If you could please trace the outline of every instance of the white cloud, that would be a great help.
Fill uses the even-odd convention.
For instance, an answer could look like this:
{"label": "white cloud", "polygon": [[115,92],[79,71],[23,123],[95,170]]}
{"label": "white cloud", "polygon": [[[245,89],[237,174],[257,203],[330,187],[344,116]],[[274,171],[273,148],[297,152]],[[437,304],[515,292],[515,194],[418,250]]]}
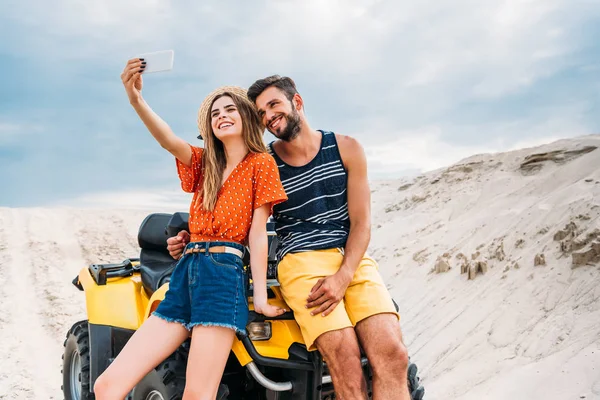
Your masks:
{"label": "white cloud", "polygon": [[[307,86],[306,79],[339,97],[345,91],[351,94],[339,100],[349,108],[359,107],[366,99],[375,99],[376,107],[383,103],[391,103],[409,109],[414,103],[427,104],[430,113],[441,112],[465,101],[493,99],[522,90],[572,64],[568,55],[577,51],[576,29],[591,13],[576,9],[568,0],[501,0],[496,2],[456,0],[449,4],[432,0],[419,2],[405,1],[309,0],[301,2],[283,1],[248,4],[226,1],[218,5],[189,2],[114,0],[83,2],[76,0],[60,0],[50,3],[40,1],[36,7],[17,6],[13,13],[34,28],[34,34],[45,33],[48,37],[38,42],[37,52],[51,53],[57,68],[69,68],[62,61],[67,59],[116,61],[143,52],[176,47],[175,71],[184,71],[196,90],[203,81],[202,92],[224,83],[250,84],[256,78],[277,72],[297,77],[302,88]],[[411,113],[419,124],[432,122],[418,120],[420,114]],[[79,43],[75,52],[65,44]],[[377,113],[375,109],[366,109],[366,113]]]}
{"label": "white cloud", "polygon": [[42,132],[44,130],[41,126],[32,124],[24,123],[4,122],[0,120],[0,145],[16,141],[25,136],[34,134]]}
{"label": "white cloud", "polygon": [[[111,34],[122,36],[120,40],[125,41],[137,40],[141,35],[149,33],[156,35],[160,33],[160,26],[154,23],[159,19],[167,17],[170,11],[169,2],[150,0],[142,2],[130,0],[105,0],[93,2],[86,2],[78,0],[59,0],[51,3],[40,1],[33,8],[30,4],[20,4],[14,11],[16,17],[22,19],[26,24],[43,28],[55,27],[51,30],[47,30],[49,34],[59,36],[69,36],[77,34],[90,34],[91,39]],[[23,9],[27,9],[31,12],[25,13]],[[100,35],[94,36],[94,32]]]}
{"label": "white cloud", "polygon": [[448,143],[441,138],[441,127],[432,126],[408,132],[399,132],[396,140],[380,144],[364,144],[369,167],[370,176],[393,176],[395,171],[409,170],[423,172],[450,165],[462,159],[475,154],[495,152],[497,148],[482,146],[457,145]]}
{"label": "white cloud", "polygon": [[[465,75],[473,80],[473,94],[477,96],[497,96],[533,82],[561,66],[547,65],[574,47],[567,33],[581,18],[561,19],[574,13],[567,0],[506,0],[495,2],[475,2],[468,0],[457,0],[448,5],[435,1],[412,2],[331,0],[325,3],[317,0],[269,2],[247,5],[231,2],[215,5],[186,2],[115,0],[84,2],[77,0],[60,0],[55,2],[38,2],[35,8],[22,5],[13,10],[16,17],[55,38],[84,39],[96,45],[73,52],[72,57],[94,57],[94,51],[124,51],[133,47],[159,46],[174,42],[211,71],[224,69],[223,76],[244,74],[237,62],[227,65],[226,59],[237,60],[236,55],[247,54],[253,63],[244,66],[253,72],[277,69],[292,71],[311,71],[330,78],[352,78],[369,83],[369,73],[388,74],[389,85],[398,89],[407,86],[450,81]],[[544,63],[538,62],[542,54]]]}
{"label": "white cloud", "polygon": [[[559,26],[568,27],[571,23],[560,19],[570,4],[565,1],[532,0],[528,1],[506,0],[498,2],[478,2],[462,1],[454,2],[453,7],[432,17],[422,14],[417,16],[417,20],[422,21],[404,42],[424,44],[410,51],[411,59],[405,82],[406,86],[450,83],[462,81],[465,89],[461,97],[492,98],[509,93],[531,84],[564,66],[563,54],[576,50],[576,46],[563,35],[557,33],[565,30]],[[408,50],[405,44],[401,50]]]}
{"label": "white cloud", "polygon": [[163,189],[143,190],[135,190],[109,191],[89,193],[66,201],[61,201],[55,205],[91,208],[112,208],[135,209],[145,210],[148,209],[157,209],[169,211],[187,211],[190,206],[192,198],[191,194],[185,193],[173,185],[173,187]]}
{"label": "white cloud", "polygon": [[[55,87],[90,87],[89,97],[73,99],[87,114],[75,129],[98,126],[90,115],[108,107],[114,109],[117,89],[124,108],[126,104],[118,76],[126,58],[138,53],[171,48],[175,49],[175,71],[144,82],[148,100],[169,123],[179,123],[178,132],[190,141],[195,139],[195,111],[207,92],[221,84],[249,85],[253,80],[276,72],[294,77],[305,100],[309,117],[314,128],[333,129],[359,138],[368,151],[372,177],[435,168],[452,163],[475,152],[508,150],[515,146],[552,138],[586,134],[597,125],[590,112],[597,107],[593,77],[599,60],[594,54],[583,56],[591,42],[583,28],[600,18],[600,5],[587,2],[560,0],[436,1],[347,0],[265,1],[248,3],[230,0],[219,2],[106,0],[93,2],[77,0],[36,1],[32,2],[13,2],[0,21],[19,25],[18,40],[4,41],[0,50],[19,59],[43,59],[42,79],[53,81]],[[113,115],[113,124],[104,124],[107,144],[130,119]],[[572,72],[584,76],[572,86],[555,83]],[[28,130],[0,129],[0,137],[13,138]],[[89,163],[101,162],[110,146],[95,146],[98,159]],[[71,110],[62,110],[47,115],[70,115]],[[148,183],[149,177],[140,177],[140,184]],[[114,69],[114,81],[105,71]],[[82,116],[73,114],[73,125]]]}
{"label": "white cloud", "polygon": [[[378,142],[366,135],[354,134],[363,144],[369,165],[369,173],[372,178],[383,177],[399,177],[404,171],[423,172],[451,165],[475,154],[505,152],[549,143],[562,138],[581,136],[590,133],[581,116],[588,106],[587,102],[580,102],[547,110],[548,118],[540,121],[537,116],[530,118],[508,121],[498,124],[482,124],[467,126],[448,125],[444,126],[429,126],[411,130],[402,130],[391,132],[394,139]],[[472,143],[457,143],[453,138],[466,133],[472,137],[475,129],[481,135],[485,135],[489,140]],[[517,139],[508,138],[506,133],[514,133]]]}
{"label": "white cloud", "polygon": [[21,131],[23,128],[23,126],[18,124],[8,123],[4,123],[0,122],[0,134],[11,134],[15,132]]}

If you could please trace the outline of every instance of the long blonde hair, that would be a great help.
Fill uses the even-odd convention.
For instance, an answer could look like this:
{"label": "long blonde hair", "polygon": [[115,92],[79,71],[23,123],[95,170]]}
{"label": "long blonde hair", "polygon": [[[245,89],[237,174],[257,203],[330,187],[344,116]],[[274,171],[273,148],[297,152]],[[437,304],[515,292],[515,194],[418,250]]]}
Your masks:
{"label": "long blonde hair", "polygon": [[207,114],[203,120],[204,126],[199,127],[202,132],[205,145],[202,157],[203,177],[203,199],[202,204],[205,209],[209,211],[213,211],[215,207],[225,168],[227,164],[226,156],[223,144],[215,135],[212,128],[212,123],[211,112],[212,106],[217,99],[227,96],[232,99],[237,108],[242,120],[242,135],[245,144],[250,152],[255,153],[263,153],[267,151],[266,147],[262,139],[264,128],[253,105],[248,99],[231,92],[226,91],[217,95],[212,101],[206,111]]}

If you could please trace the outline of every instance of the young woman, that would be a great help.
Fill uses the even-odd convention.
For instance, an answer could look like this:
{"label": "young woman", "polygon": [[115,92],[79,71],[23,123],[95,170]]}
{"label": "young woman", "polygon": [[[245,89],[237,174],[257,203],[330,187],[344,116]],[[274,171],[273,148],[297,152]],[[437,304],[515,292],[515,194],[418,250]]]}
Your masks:
{"label": "young woman", "polygon": [[172,275],[167,293],[157,309],[135,333],[115,360],[95,382],[94,391],[97,399],[123,399],[144,376],[178,348],[191,335],[184,399],[215,399],[220,382],[236,331],[245,331],[248,309],[242,256],[245,243],[249,245],[254,288],[253,298],[255,311],[270,316],[281,315],[285,310],[268,304],[266,288],[267,245],[266,222],[274,204],[287,200],[274,159],[267,153],[262,138],[263,129],[245,90],[237,87],[223,87],[216,90],[205,99],[199,111],[198,124],[205,145],[204,149],[190,145],[174,134],[170,128],[142,99],[142,72],[146,65],[142,59],[132,59],[127,64],[121,77],[131,104],[150,132],[160,145],[175,156],[178,174],[184,191],[194,193],[190,211],[189,224],[191,239]]}

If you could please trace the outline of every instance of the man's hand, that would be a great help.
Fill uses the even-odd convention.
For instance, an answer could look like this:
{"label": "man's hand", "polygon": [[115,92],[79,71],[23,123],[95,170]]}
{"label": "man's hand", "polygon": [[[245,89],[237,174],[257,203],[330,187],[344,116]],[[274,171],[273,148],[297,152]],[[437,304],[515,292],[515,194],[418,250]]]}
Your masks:
{"label": "man's hand", "polygon": [[184,247],[190,242],[190,235],[187,231],[183,230],[178,233],[178,236],[171,237],[167,239],[167,248],[170,254],[174,259],[178,259],[182,256]]}
{"label": "man's hand", "polygon": [[337,273],[326,278],[319,279],[315,286],[312,288],[307,300],[306,308],[312,308],[317,307],[315,310],[311,311],[311,315],[323,314],[321,316],[326,316],[330,314],[344,297],[346,291],[353,277],[344,271],[341,268]]}

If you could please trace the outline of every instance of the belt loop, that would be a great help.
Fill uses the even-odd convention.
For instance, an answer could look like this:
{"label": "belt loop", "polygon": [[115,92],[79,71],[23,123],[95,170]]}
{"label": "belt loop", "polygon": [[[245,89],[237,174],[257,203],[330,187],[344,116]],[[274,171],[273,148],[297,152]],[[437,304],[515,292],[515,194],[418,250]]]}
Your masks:
{"label": "belt loop", "polygon": [[204,254],[207,258],[209,255],[210,242],[207,241],[203,243],[204,248],[205,250]]}

